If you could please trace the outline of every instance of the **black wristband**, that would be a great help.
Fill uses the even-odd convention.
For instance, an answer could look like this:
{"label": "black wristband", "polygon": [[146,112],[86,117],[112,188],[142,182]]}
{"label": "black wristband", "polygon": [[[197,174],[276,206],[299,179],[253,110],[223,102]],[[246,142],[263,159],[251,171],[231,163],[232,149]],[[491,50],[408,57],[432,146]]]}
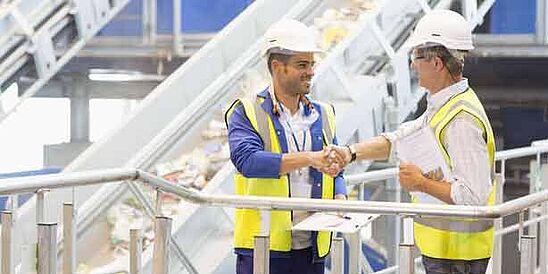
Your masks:
{"label": "black wristband", "polygon": [[350,153],[351,157],[350,162],[348,163],[354,162],[356,160],[357,156],[357,154],[354,148],[353,149],[350,145],[346,145],[346,146]]}

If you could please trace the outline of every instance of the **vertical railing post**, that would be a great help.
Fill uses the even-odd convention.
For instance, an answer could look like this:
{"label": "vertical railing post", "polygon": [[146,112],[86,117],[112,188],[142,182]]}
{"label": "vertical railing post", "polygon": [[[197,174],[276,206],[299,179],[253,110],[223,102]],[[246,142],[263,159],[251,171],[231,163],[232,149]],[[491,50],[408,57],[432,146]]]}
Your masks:
{"label": "vertical railing post", "polygon": [[17,216],[17,211],[19,207],[19,202],[18,204],[19,199],[19,195],[17,194],[13,194],[9,196],[9,201],[7,205],[7,209],[12,212],[12,216]]}
{"label": "vertical railing post", "polygon": [[173,50],[175,54],[180,56],[183,52],[184,47],[183,46],[182,35],[181,31],[182,13],[182,7],[181,0],[173,0]]}
{"label": "vertical railing post", "polygon": [[254,267],[253,274],[269,274],[269,265],[270,261],[269,254],[269,235],[258,235],[254,237],[254,246],[253,261]]}
{"label": "vertical railing post", "polygon": [[1,251],[2,257],[1,261],[2,265],[1,266],[2,274],[10,274],[14,273],[12,257],[13,253],[12,242],[12,230],[13,218],[12,213],[4,210],[1,214],[1,220],[2,224],[1,233]]}
{"label": "vertical railing post", "polygon": [[332,241],[331,255],[331,274],[343,274],[344,272],[344,240],[340,237],[334,237]]}
{"label": "vertical railing post", "polygon": [[[492,273],[502,273],[502,253],[503,235],[495,235],[494,242],[494,246],[492,260]],[[495,204],[499,204],[503,203],[503,192],[505,180],[505,160],[501,160],[501,173],[495,175],[496,187]],[[494,225],[495,231],[500,231],[503,227],[503,218],[499,218],[494,220]]]}
{"label": "vertical railing post", "polygon": [[36,224],[42,223],[46,221],[46,216],[45,216],[47,211],[46,208],[46,199],[45,194],[50,191],[47,189],[40,189],[36,191],[37,198],[36,203]]}
{"label": "vertical railing post", "polygon": [[360,232],[358,229],[358,231],[348,234],[347,238],[348,240],[349,249],[348,258],[349,256],[348,263],[348,272],[351,273],[360,273],[361,263],[361,252],[362,254],[361,245],[361,239]]}
{"label": "vertical railing post", "polygon": [[156,43],[156,39],[157,33],[156,34],[157,20],[157,4],[156,0],[144,0],[143,3],[143,24],[142,22],[143,28],[143,40],[146,45],[153,45]]}
{"label": "vertical railing post", "polygon": [[[547,265],[547,259],[548,253],[547,255],[548,241],[548,224],[546,220],[542,220],[540,223],[539,244],[538,243],[539,249],[539,273],[548,273],[547,270],[548,266]],[[542,214],[540,215],[544,216],[548,215],[548,202],[544,202],[542,205],[541,210]]]}
{"label": "vertical railing post", "polygon": [[[548,220],[542,220],[539,225],[540,229],[539,240],[538,244],[539,248],[539,268],[540,272],[538,273],[544,274],[548,273],[548,251],[547,253],[548,245]],[[540,173],[540,177],[542,184],[542,189],[547,191],[548,187],[548,164],[541,164]],[[541,203],[541,216],[548,216],[548,202]]]}
{"label": "vertical railing post", "polygon": [[365,187],[364,183],[362,183],[358,185],[358,200],[363,201],[365,200]]}
{"label": "vertical railing post", "polygon": [[72,203],[64,203],[63,206],[63,274],[71,274],[76,273],[76,248],[75,225],[75,218],[74,207]]}
{"label": "vertical railing post", "polygon": [[536,237],[527,235],[523,235],[520,239],[520,274],[534,274],[536,267],[535,245]]}
{"label": "vertical railing post", "polygon": [[398,252],[399,254],[398,258],[399,268],[399,274],[414,274],[414,240],[413,221],[413,217],[404,217],[403,220],[403,241],[399,244],[399,248]]}
{"label": "vertical railing post", "polygon": [[38,226],[38,247],[37,245],[38,253],[38,274],[56,274],[57,262],[57,223],[39,223]]}
{"label": "vertical railing post", "polygon": [[399,274],[413,274],[414,272],[414,258],[413,253],[414,245],[412,244],[400,243],[399,246]]}
{"label": "vertical railing post", "polygon": [[171,231],[172,219],[167,217],[161,216],[156,216],[154,226],[155,234],[153,256],[153,274],[167,274],[169,270],[169,250],[171,235]]}
{"label": "vertical railing post", "polygon": [[270,214],[271,214],[269,210],[260,210],[261,225],[261,229],[260,234],[254,237],[253,270],[253,274],[269,274],[270,256],[270,241],[269,237],[270,231]]}
{"label": "vertical railing post", "polygon": [[155,215],[158,216],[163,216],[162,211],[162,206],[161,193],[160,189],[156,189],[156,197],[155,202],[156,200],[155,207]]}
{"label": "vertical railing post", "polygon": [[142,265],[141,261],[142,245],[141,229],[130,229],[130,274],[141,274],[141,269]]}

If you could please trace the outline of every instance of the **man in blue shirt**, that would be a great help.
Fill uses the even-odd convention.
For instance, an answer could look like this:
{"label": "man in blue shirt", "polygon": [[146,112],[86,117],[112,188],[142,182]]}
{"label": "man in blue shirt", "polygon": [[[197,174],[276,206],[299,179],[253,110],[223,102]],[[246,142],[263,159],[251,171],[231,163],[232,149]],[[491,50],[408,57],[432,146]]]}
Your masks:
{"label": "man in blue shirt", "polygon": [[[307,96],[313,75],[314,53],[321,51],[316,47],[314,34],[307,26],[296,20],[282,20],[269,28],[265,34],[265,45],[263,53],[266,58],[271,76],[271,85],[252,98],[242,98],[235,101],[225,115],[228,128],[231,160],[238,171],[234,178],[236,195],[257,196],[292,197],[326,199],[346,199],[346,188],[338,163],[344,160],[329,158],[329,144],[336,144],[334,111],[331,105],[311,101]],[[237,259],[236,273],[241,274],[253,273],[253,245],[255,236],[267,234],[270,236],[270,273],[305,273],[315,274],[324,273],[324,259],[329,253],[331,236],[330,232],[292,232],[291,227],[311,214],[305,211],[283,211],[273,210],[266,214],[254,209],[236,209],[234,242]]]}

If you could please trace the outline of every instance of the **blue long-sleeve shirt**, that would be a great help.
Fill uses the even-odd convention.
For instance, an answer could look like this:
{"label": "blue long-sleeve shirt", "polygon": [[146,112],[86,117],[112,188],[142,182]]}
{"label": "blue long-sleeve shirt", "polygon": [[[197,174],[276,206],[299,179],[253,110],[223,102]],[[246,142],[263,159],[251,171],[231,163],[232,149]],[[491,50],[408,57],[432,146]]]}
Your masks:
{"label": "blue long-sleeve shirt", "polygon": [[[230,149],[230,157],[237,170],[244,176],[250,178],[279,178],[282,158],[282,154],[269,152],[264,150],[264,146],[260,136],[256,132],[245,114],[244,107],[240,103],[234,110],[228,119],[228,137]],[[288,153],[288,148],[287,141],[284,130],[277,117],[272,112],[272,101],[267,89],[257,95],[265,99],[261,106],[268,114],[272,121],[282,149],[282,153]],[[315,109],[320,112],[320,116],[317,121],[313,123],[310,129],[310,133],[312,137],[312,151],[319,151],[323,149],[323,143],[321,107],[314,103]],[[313,168],[309,168],[312,182],[312,187],[311,198],[321,198],[321,186],[322,174],[317,170]],[[335,194],[341,194],[346,195],[346,186],[341,172],[335,179]],[[330,142],[325,142],[337,144],[336,138]]]}

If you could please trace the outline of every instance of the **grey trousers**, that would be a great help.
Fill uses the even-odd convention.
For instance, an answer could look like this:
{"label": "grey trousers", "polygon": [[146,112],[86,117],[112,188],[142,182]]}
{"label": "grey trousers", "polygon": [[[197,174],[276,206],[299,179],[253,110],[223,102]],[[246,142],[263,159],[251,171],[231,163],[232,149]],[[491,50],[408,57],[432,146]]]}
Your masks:
{"label": "grey trousers", "polygon": [[425,268],[427,274],[485,274],[486,269],[489,261],[489,258],[468,261],[464,260],[458,260],[440,259],[422,256],[422,261]]}

